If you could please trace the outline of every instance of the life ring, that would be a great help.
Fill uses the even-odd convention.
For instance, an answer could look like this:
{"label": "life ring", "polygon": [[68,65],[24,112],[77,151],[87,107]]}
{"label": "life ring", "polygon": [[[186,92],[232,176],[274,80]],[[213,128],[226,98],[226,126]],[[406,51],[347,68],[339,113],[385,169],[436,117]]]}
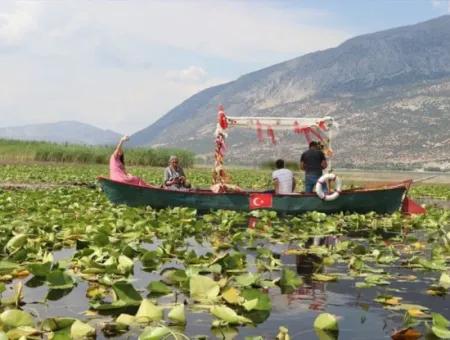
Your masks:
{"label": "life ring", "polygon": [[[327,201],[332,201],[338,198],[341,192],[342,184],[342,183],[341,179],[334,174],[333,173],[329,173],[321,176],[317,182],[315,186],[316,193],[320,199]],[[335,187],[334,192],[330,193],[324,193],[323,188],[323,184],[324,184],[328,181],[334,181],[335,183]]]}

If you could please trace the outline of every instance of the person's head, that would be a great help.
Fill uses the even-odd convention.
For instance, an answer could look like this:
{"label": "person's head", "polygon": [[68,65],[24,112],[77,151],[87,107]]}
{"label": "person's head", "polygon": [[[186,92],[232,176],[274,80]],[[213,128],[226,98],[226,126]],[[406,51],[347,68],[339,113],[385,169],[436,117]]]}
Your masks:
{"label": "person's head", "polygon": [[178,160],[177,156],[173,155],[171,157],[170,155],[169,161],[169,165],[176,167],[178,166]]}
{"label": "person's head", "polygon": [[277,160],[276,160],[275,164],[277,169],[281,169],[284,168],[284,164],[285,164],[283,159],[279,159]]}
{"label": "person's head", "polygon": [[309,144],[309,148],[312,149],[317,149],[317,142],[315,141],[311,141]]}

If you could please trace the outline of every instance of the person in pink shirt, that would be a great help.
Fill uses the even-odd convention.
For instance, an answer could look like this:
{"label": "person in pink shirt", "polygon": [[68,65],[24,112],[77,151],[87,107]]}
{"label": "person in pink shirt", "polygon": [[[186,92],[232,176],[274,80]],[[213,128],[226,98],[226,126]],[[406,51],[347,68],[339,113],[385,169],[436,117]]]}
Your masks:
{"label": "person in pink shirt", "polygon": [[148,184],[144,182],[141,178],[132,175],[126,171],[124,161],[124,155],[122,147],[123,143],[130,139],[128,136],[123,136],[120,140],[115,150],[111,156],[109,165],[110,173],[110,179],[116,181],[123,182],[129,184],[144,186],[148,186]]}

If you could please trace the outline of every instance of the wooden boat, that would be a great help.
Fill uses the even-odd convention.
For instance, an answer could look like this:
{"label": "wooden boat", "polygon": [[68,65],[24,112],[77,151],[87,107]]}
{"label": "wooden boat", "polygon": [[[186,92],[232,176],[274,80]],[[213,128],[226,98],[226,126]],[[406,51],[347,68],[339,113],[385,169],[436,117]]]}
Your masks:
{"label": "wooden boat", "polygon": [[214,193],[209,190],[178,191],[152,187],[132,185],[100,177],[98,180],[104,192],[110,201],[116,204],[125,204],[131,206],[150,206],[157,209],[169,207],[187,207],[194,208],[201,212],[222,209],[240,211],[249,211],[255,209],[264,209],[273,210],[285,214],[300,214],[310,211],[329,213],[347,212],[366,213],[373,211],[379,213],[392,213],[399,210],[411,184],[411,180],[370,188],[361,188],[342,191],[338,198],[332,201],[321,200],[315,193],[299,193],[284,195],[252,191],[224,193]]}

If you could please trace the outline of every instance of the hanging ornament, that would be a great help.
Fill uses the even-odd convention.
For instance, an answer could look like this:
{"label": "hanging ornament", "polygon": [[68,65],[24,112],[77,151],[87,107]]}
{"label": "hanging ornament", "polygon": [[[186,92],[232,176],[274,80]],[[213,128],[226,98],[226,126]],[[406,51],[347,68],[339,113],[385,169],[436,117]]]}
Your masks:
{"label": "hanging ornament", "polygon": [[257,137],[259,142],[263,142],[263,136],[262,127],[259,121],[259,119],[256,123],[256,127]]}
{"label": "hanging ornament", "polygon": [[272,144],[276,144],[275,136],[274,133],[274,129],[273,131],[272,127],[269,126],[267,130],[268,135],[271,140]]}

